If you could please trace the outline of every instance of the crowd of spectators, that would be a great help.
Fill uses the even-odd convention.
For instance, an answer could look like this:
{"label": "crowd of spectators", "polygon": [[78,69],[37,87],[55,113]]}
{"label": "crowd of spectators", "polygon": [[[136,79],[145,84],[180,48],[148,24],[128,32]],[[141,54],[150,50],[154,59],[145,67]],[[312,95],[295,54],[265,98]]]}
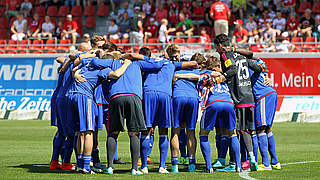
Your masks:
{"label": "crowd of spectators", "polygon": [[[197,0],[193,1],[189,0],[136,0],[133,4],[129,4],[128,1],[123,2],[120,9],[120,0],[40,0],[40,5],[47,7],[53,5],[59,6],[64,5],[74,6],[79,5],[85,6],[94,5],[110,4],[112,20],[108,20],[105,35],[105,39],[130,39],[130,42],[135,43],[141,46],[143,42],[148,42],[149,38],[157,39],[162,43],[169,42],[170,36],[183,36],[187,37],[200,36],[199,42],[210,42],[214,36],[223,33],[232,37],[232,43],[237,43],[238,46],[249,47],[257,51],[280,51],[274,43],[279,42],[285,42],[289,44],[292,37],[303,37],[304,40],[309,37],[319,38],[320,26],[320,14],[313,13],[310,7],[298,12],[299,6],[304,0],[299,1],[293,0],[219,0],[212,1],[208,0]],[[21,40],[28,37],[38,38],[45,37],[51,38],[56,37],[63,39],[71,39],[73,45],[79,36],[77,22],[73,20],[71,15],[67,15],[65,23],[61,21],[55,22],[47,15],[43,20],[37,13],[32,14],[33,3],[29,0],[6,0],[6,15],[11,18],[17,18],[13,22],[10,28],[13,40]],[[30,21],[25,17],[32,17]]]}

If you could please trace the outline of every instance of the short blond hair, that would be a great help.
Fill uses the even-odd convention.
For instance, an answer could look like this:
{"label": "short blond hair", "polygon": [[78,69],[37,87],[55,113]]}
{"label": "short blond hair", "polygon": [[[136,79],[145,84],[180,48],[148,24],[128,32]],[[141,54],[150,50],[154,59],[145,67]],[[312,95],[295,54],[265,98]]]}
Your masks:
{"label": "short blond hair", "polygon": [[180,49],[179,46],[175,45],[176,44],[171,44],[170,46],[169,44],[166,50],[166,54],[167,53],[169,57],[176,53],[180,53]]}

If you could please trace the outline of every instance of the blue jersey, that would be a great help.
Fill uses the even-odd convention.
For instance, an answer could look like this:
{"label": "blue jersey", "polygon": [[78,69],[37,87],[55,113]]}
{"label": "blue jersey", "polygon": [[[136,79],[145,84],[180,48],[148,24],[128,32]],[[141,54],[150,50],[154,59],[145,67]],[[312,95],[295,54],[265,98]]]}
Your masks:
{"label": "blue jersey", "polygon": [[[276,92],[274,88],[271,86],[266,86],[264,83],[264,73],[259,73],[255,72],[250,69],[249,70],[251,80],[252,88],[255,100],[256,101],[257,101],[263,97],[273,92]],[[256,63],[265,63],[259,61]]]}
{"label": "blue jersey", "polygon": [[[178,79],[175,83],[173,89],[173,97],[193,97],[197,98],[199,97],[198,94],[197,82],[184,79]],[[174,73],[177,74],[182,74],[191,73],[193,74],[200,75],[200,70],[198,69],[194,69],[190,70],[179,70]]]}
{"label": "blue jersey", "polygon": [[51,101],[55,102],[59,93],[60,88],[61,88],[64,75],[64,72],[63,72],[59,74],[58,79],[57,86],[52,95],[51,100]]}
{"label": "blue jersey", "polygon": [[108,75],[112,70],[110,68],[106,68],[101,70],[96,68],[90,63],[88,63],[88,64],[81,68],[79,75],[80,74],[84,75],[84,76],[86,80],[85,82],[81,82],[79,83],[74,80],[69,91],[69,93],[79,93],[87,96],[93,99],[94,93],[95,88],[99,85],[100,85],[103,80],[106,79],[107,79]]}
{"label": "blue jersey", "polygon": [[73,80],[72,74],[72,70],[74,66],[72,62],[63,73],[63,78],[61,84],[61,86],[59,92],[57,96],[57,98],[64,98],[67,94],[67,93],[69,90],[74,79]]}
{"label": "blue jersey", "polygon": [[172,96],[172,81],[175,70],[177,70],[181,69],[182,63],[183,62],[177,62],[173,63],[167,60],[163,60],[161,61],[163,65],[160,70],[158,70],[146,73],[146,78],[144,84],[144,92],[152,91],[156,91],[166,93]]}
{"label": "blue jersey", "polygon": [[[128,67],[125,72],[120,78],[116,80],[112,80],[109,84],[109,88],[108,99],[117,94],[125,94],[127,93],[134,94],[138,96],[142,99],[142,78],[141,71],[147,72],[149,71],[153,71],[162,67],[163,63],[163,62],[159,61],[159,62],[152,61],[151,62],[149,58],[145,57],[145,61],[133,61]],[[110,66],[110,63],[110,62],[102,60],[94,60],[96,61],[92,61],[95,65],[97,67],[102,68]],[[112,66],[112,70],[116,70],[119,68],[123,65],[123,61],[121,60],[114,60],[111,62]]]}
{"label": "blue jersey", "polygon": [[101,84],[97,86],[94,93],[94,97],[95,101],[98,105],[103,104],[107,104],[108,102],[105,97],[104,94],[103,88],[102,84]]}

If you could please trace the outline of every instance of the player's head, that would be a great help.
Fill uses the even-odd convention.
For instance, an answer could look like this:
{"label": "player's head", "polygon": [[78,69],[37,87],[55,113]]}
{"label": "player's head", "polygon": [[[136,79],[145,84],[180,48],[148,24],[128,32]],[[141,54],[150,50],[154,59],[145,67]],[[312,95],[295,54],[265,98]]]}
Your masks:
{"label": "player's head", "polygon": [[224,47],[228,47],[230,46],[230,42],[228,36],[224,34],[219,34],[214,40],[215,47],[217,52],[220,54],[222,54],[224,52],[222,48]]}
{"label": "player's head", "polygon": [[125,54],[126,53],[124,49],[122,48],[117,48],[117,52],[118,50],[121,54]]}
{"label": "player's head", "polygon": [[205,68],[206,64],[206,60],[204,56],[203,55],[199,53],[194,53],[190,60],[191,61],[196,61],[198,65],[201,69]]}
{"label": "player's head", "polygon": [[102,49],[107,52],[117,51],[117,47],[114,43],[110,42],[105,42],[107,43],[103,44]]}
{"label": "player's head", "polygon": [[168,46],[166,50],[166,52],[169,57],[171,61],[178,61],[179,63],[180,59],[180,48],[176,45],[172,44]]}
{"label": "player's head", "polygon": [[92,48],[95,49],[99,48],[102,49],[103,44],[104,46],[105,41],[103,37],[98,35],[94,35],[91,39],[90,41],[91,43]]}
{"label": "player's head", "polygon": [[95,51],[96,57],[97,57],[101,59],[103,59],[104,55],[106,54],[103,50],[99,49]]}
{"label": "player's head", "polygon": [[102,58],[103,59],[115,59],[115,57],[113,55],[109,54],[104,54]]}
{"label": "player's head", "polygon": [[207,59],[206,63],[207,69],[215,71],[220,72],[222,73],[221,64],[220,60],[216,57],[212,56],[211,56]]}
{"label": "player's head", "polygon": [[143,47],[139,49],[139,54],[149,57],[151,57],[151,50],[147,47]]}
{"label": "player's head", "polygon": [[91,48],[90,44],[86,43],[80,43],[79,48],[78,46],[78,51],[84,52],[88,52]]}

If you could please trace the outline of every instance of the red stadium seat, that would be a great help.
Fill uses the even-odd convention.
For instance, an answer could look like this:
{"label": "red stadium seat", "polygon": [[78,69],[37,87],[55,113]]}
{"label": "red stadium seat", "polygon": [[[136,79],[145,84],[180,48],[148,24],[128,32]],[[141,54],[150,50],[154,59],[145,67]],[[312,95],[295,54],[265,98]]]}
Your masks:
{"label": "red stadium seat", "polygon": [[43,51],[39,50],[37,51],[31,52],[34,54],[43,54]]}
{"label": "red stadium seat", "polygon": [[87,6],[86,8],[85,6],[84,15],[85,16],[95,16],[96,13],[95,6]]}
{"label": "red stadium seat", "polygon": [[0,29],[0,39],[8,39],[8,34],[7,29]]}
{"label": "red stadium seat", "polygon": [[0,14],[1,18],[3,16],[5,16],[5,7],[0,7]]}
{"label": "red stadium seat", "polygon": [[58,52],[54,50],[51,50],[46,52],[49,54],[56,54]]}
{"label": "red stadium seat", "polygon": [[96,17],[94,16],[90,16],[86,18],[86,23],[82,26],[89,28],[95,28],[96,26]]}
{"label": "red stadium seat", "polygon": [[41,39],[35,39],[34,41],[33,39],[32,45],[33,45],[35,46],[30,46],[29,49],[32,50],[42,50],[43,48],[43,40]]}
{"label": "red stadium seat", "polygon": [[174,39],[174,43],[177,44],[181,43],[185,43],[185,40],[180,38],[176,38],[178,39]]}
{"label": "red stadium seat", "polygon": [[199,39],[195,38],[188,38],[187,41],[187,43],[199,43]]}
{"label": "red stadium seat", "polygon": [[310,2],[306,2],[302,1],[300,4],[299,8],[297,12],[300,13],[305,13],[303,12],[307,9],[311,9],[311,2],[309,1]]}
{"label": "red stadium seat", "polygon": [[9,28],[8,19],[5,17],[1,17],[0,20],[0,29],[5,29]]}
{"label": "red stadium seat", "polygon": [[20,54],[26,54],[28,52],[25,50],[23,50],[18,53]]}
{"label": "red stadium seat", "polygon": [[46,11],[44,6],[40,6],[36,7],[35,11],[38,15],[42,17],[45,16],[46,12],[45,14]]}
{"label": "red stadium seat", "polygon": [[[149,39],[148,40],[148,44],[154,44],[159,43],[159,42],[158,38],[151,38]],[[157,45],[149,45],[149,47],[148,45],[149,49],[154,50],[154,49],[158,49],[160,47]]]}
{"label": "red stadium seat", "polygon": [[105,5],[100,6],[98,7],[97,16],[108,16],[109,14],[109,7]]}
{"label": "red stadium seat", "polygon": [[71,10],[72,17],[73,16],[82,16],[82,7],[80,6],[73,6]]}
{"label": "red stadium seat", "polygon": [[319,52],[319,50],[317,49],[310,49],[306,52]]}
{"label": "red stadium seat", "polygon": [[7,44],[6,41],[7,40],[0,40],[0,50],[1,50],[5,49]]}
{"label": "red stadium seat", "polygon": [[124,37],[121,41],[122,47],[120,47],[126,50],[132,48],[130,46],[126,46],[126,44],[130,43],[129,40],[130,39],[126,39]]}
{"label": "red stadium seat", "polygon": [[49,6],[47,10],[47,15],[51,17],[56,17],[58,12],[58,10],[57,6]]}
{"label": "red stadium seat", "polygon": [[18,41],[13,40],[9,40],[8,43],[8,47],[7,45],[6,50],[16,50],[17,48],[17,46],[16,46],[18,43]]}
{"label": "red stadium seat", "polygon": [[65,17],[68,13],[69,15],[69,6],[61,6],[59,9],[58,16],[60,16]]}
{"label": "red stadium seat", "polygon": [[55,39],[48,39],[46,43],[46,46],[44,48],[45,50],[49,50],[56,49],[56,43]]}
{"label": "red stadium seat", "polygon": [[314,1],[313,3],[312,12],[315,13],[320,13],[320,1]]}
{"label": "red stadium seat", "polygon": [[10,50],[6,53],[9,54],[17,54],[17,51],[13,50]]}
{"label": "red stadium seat", "polygon": [[[64,51],[70,50],[71,42],[69,39],[64,39],[66,40],[60,40],[59,47],[56,49],[61,50],[66,50]],[[66,44],[68,45],[65,45]]]}
{"label": "red stadium seat", "polygon": [[30,40],[23,40],[19,42],[18,43],[19,46],[17,46],[17,50],[25,50],[30,46],[28,45],[32,45],[31,44]]}
{"label": "red stadium seat", "polygon": [[303,42],[303,38],[301,37],[294,37],[291,39],[291,43],[296,43],[298,44],[293,44],[298,48],[301,48],[301,44],[298,43],[302,43]]}
{"label": "red stadium seat", "polygon": [[[316,47],[316,44],[305,44],[301,47],[307,49],[311,49]],[[305,41],[307,43],[315,43],[316,42],[314,37],[307,37]]]}

